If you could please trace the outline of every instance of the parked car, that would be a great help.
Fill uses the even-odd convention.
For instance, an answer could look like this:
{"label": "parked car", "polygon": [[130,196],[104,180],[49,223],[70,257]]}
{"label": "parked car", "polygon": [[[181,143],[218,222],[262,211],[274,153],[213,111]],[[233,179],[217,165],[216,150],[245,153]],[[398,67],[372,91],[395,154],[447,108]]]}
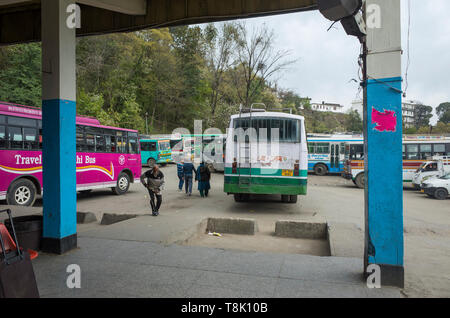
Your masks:
{"label": "parked car", "polygon": [[450,156],[437,156],[432,158],[432,160],[427,162],[423,163],[416,172],[413,178],[412,182],[414,187],[420,191],[422,182],[426,181],[433,178],[438,178],[444,176],[450,172]]}
{"label": "parked car", "polygon": [[421,185],[421,191],[431,197],[433,197],[439,200],[444,200],[448,198],[450,191],[450,173],[449,173],[444,176],[439,178],[435,178],[424,181]]}

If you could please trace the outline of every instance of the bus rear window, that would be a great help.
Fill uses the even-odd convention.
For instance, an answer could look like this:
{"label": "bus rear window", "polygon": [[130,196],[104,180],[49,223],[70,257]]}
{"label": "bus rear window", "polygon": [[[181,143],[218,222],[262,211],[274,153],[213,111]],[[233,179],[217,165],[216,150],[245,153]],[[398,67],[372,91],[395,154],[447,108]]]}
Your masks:
{"label": "bus rear window", "polygon": [[266,140],[269,142],[278,135],[279,141],[287,143],[291,142],[293,143],[297,143],[301,142],[301,120],[285,118],[272,118],[258,117],[250,119],[248,118],[238,118],[234,120],[233,127],[235,129],[243,128],[245,132],[250,127],[256,130],[258,140]]}

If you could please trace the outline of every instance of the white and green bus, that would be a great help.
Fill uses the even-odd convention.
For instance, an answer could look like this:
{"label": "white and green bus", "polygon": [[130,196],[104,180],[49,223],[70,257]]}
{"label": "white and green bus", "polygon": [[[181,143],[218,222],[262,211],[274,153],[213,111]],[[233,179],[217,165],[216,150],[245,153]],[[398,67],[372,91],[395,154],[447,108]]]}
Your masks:
{"label": "white and green bus", "polygon": [[304,117],[295,115],[277,112],[269,112],[264,110],[252,108],[246,111],[242,109],[240,114],[232,116],[226,142],[224,192],[234,196],[236,202],[247,201],[251,194],[274,195],[281,195],[282,202],[289,203],[296,203],[299,195],[307,195],[308,157],[308,152],[305,128]]}

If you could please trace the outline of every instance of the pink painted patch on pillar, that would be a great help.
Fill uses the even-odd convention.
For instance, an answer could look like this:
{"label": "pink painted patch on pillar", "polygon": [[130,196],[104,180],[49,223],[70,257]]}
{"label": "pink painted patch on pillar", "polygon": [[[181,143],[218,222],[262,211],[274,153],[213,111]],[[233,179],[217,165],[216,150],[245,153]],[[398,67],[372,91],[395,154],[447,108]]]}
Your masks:
{"label": "pink painted patch on pillar", "polygon": [[396,111],[384,110],[384,113],[378,111],[374,108],[372,108],[372,124],[376,124],[377,125],[374,129],[380,132],[395,132],[396,130],[397,124],[397,120]]}

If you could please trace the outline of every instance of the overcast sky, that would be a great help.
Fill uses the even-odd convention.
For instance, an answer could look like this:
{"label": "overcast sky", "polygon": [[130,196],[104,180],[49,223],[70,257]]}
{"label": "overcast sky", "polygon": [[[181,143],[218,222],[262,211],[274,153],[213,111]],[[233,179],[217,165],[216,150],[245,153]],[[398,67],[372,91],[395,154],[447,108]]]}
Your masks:
{"label": "overcast sky", "polygon": [[[360,48],[360,44],[356,38],[347,36],[341,25],[337,24],[328,32],[331,22],[326,19],[317,11],[250,19],[246,20],[247,25],[251,27],[266,23],[269,28],[273,29],[276,35],[276,47],[291,51],[291,57],[298,60],[294,66],[280,76],[279,84],[284,88],[289,88],[301,95],[310,97],[314,103],[323,101],[342,104],[349,108],[353,100],[357,97],[359,85],[350,80],[358,78],[358,67],[357,60]],[[430,106],[437,107],[440,103],[450,101],[450,79],[448,75],[450,68],[450,23],[447,19],[450,12],[450,0],[434,0],[430,1],[416,0],[411,0],[410,61],[408,80],[409,84],[406,100],[418,100]],[[408,21],[407,6],[408,0],[402,0],[402,38],[404,53],[403,64],[403,76],[406,68],[406,57]]]}

